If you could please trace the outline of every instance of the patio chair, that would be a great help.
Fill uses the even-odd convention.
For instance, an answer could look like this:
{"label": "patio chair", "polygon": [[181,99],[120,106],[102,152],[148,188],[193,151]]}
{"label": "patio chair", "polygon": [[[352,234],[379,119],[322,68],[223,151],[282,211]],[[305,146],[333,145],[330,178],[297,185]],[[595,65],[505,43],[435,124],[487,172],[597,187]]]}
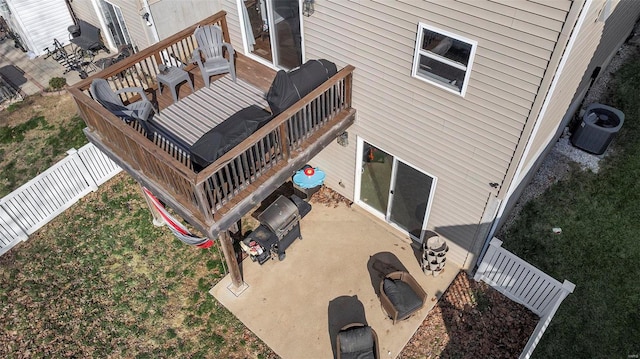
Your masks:
{"label": "patio chair", "polygon": [[[236,82],[236,77],[234,63],[235,52],[231,44],[224,42],[222,30],[218,25],[208,25],[196,28],[194,33],[198,46],[193,53],[191,62],[198,64],[206,87],[208,88],[210,84],[210,77],[216,75],[230,73],[234,82]],[[223,46],[227,51],[228,59],[224,57]]]}
{"label": "patio chair", "polygon": [[[114,92],[106,80],[98,78],[94,79],[90,87],[90,92],[93,98],[113,114],[121,118],[126,122],[130,122],[136,120],[148,121],[153,113],[153,106],[146,96],[142,87],[129,87],[123,88]],[[118,94],[127,92],[133,92],[138,93],[141,99],[125,106]]]}
{"label": "patio chair", "polygon": [[371,327],[361,323],[353,323],[345,326],[339,331],[336,340],[336,355],[337,359],[380,359],[378,340],[377,334]]}
{"label": "patio chair", "polygon": [[387,274],[380,284],[380,299],[384,310],[393,321],[393,325],[397,322],[408,318],[423,307],[426,301],[427,297],[426,293],[412,276],[408,272],[402,271],[397,271]]}

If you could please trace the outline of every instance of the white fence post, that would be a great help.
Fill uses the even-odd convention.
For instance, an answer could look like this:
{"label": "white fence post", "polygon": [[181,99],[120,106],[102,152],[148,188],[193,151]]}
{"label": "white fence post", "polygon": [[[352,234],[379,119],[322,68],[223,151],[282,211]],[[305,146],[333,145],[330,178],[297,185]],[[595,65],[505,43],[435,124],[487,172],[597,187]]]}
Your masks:
{"label": "white fence post", "polygon": [[80,172],[92,191],[97,191],[98,187],[97,183],[96,183],[83,162],[79,156],[78,151],[74,148],[73,148],[69,150],[68,149],[67,153],[72,161],[75,163]]}
{"label": "white fence post", "polygon": [[28,234],[21,224],[12,217],[3,207],[0,202],[0,255],[2,255],[18,243],[27,239],[28,239]]}
{"label": "white fence post", "polygon": [[494,236],[490,242],[489,248],[488,248],[476,273],[474,276],[474,280],[478,281],[482,279],[486,273],[488,266],[489,268],[490,259],[492,259],[496,252],[498,248],[501,248],[503,242]]}
{"label": "white fence post", "polygon": [[522,359],[529,359],[540,340],[554,316],[560,305],[567,296],[574,291],[576,285],[565,279],[562,285],[562,288],[554,303],[548,311],[541,317],[539,322],[531,336],[519,358]]}

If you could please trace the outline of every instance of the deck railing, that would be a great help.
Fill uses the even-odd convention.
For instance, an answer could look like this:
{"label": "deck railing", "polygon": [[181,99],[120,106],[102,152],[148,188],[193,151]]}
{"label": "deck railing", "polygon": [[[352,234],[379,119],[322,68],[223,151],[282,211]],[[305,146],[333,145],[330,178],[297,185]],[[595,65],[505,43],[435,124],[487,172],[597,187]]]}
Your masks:
{"label": "deck railing", "polygon": [[[93,78],[98,77],[107,79],[114,89],[132,86],[141,86],[151,94],[155,95],[155,77],[158,72],[158,65],[172,55],[186,63],[196,44],[192,36],[197,25],[218,24],[223,29],[224,37],[228,42],[228,32],[224,12],[220,12],[112,66],[80,83],[70,90],[90,131],[98,136],[103,144],[131,167],[158,185],[203,223],[211,224],[215,222],[214,214],[262,176],[269,175],[269,171],[284,167],[291,156],[313,142],[315,137],[338,121],[351,109],[351,89],[353,66],[347,66],[331,78],[203,170],[196,174],[183,160],[183,156],[167,150],[172,146],[159,146],[150,141],[142,131],[138,131],[109,112],[90,97],[87,91]],[[123,101],[136,101],[135,97],[130,98],[124,97]],[[185,70],[190,70],[195,65],[189,65]]]}

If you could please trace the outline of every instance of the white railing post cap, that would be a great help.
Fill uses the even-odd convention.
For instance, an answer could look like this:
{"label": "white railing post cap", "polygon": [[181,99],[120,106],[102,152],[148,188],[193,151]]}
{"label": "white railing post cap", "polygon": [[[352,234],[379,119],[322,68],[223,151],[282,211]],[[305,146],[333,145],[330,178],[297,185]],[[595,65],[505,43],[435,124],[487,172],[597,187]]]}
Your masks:
{"label": "white railing post cap", "polygon": [[573,293],[573,292],[575,288],[575,284],[567,280],[564,280],[563,285],[562,283],[562,288],[568,292],[569,293]]}
{"label": "white railing post cap", "polygon": [[499,247],[503,244],[503,241],[502,241],[496,237],[493,237],[490,243],[492,245]]}

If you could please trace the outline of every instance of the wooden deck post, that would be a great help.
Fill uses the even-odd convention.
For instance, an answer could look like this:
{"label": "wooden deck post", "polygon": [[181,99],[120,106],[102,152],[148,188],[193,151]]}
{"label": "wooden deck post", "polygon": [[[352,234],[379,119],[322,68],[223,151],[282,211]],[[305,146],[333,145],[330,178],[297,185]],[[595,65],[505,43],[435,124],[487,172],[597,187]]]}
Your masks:
{"label": "wooden deck post", "polygon": [[230,235],[229,231],[221,231],[218,236],[222,249],[229,271],[231,278],[233,286],[237,289],[243,288],[244,284],[241,273],[239,267],[238,261],[233,247],[233,241]]}

